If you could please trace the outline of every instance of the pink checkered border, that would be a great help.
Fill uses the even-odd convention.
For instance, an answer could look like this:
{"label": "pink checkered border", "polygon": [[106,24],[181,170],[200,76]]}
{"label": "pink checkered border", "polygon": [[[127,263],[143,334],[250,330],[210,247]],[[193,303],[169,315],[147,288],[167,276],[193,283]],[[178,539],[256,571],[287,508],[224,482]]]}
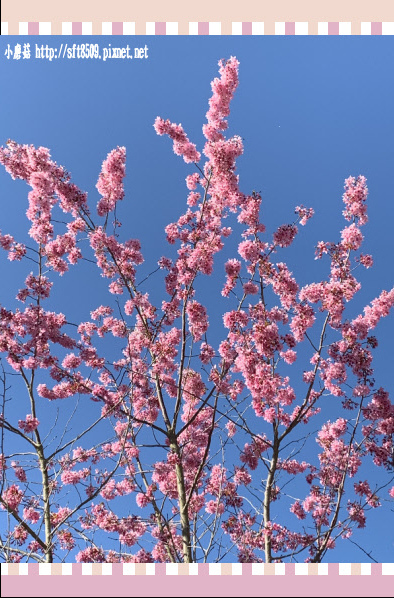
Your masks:
{"label": "pink checkered border", "polygon": [[[62,22],[62,35],[90,35],[94,34],[111,35],[135,35],[135,22],[104,22],[100,23],[84,22]],[[317,27],[317,35],[352,35],[352,22],[318,22]],[[308,22],[275,22],[275,35],[308,35],[310,28]],[[360,35],[394,35],[394,22],[361,22]],[[222,22],[189,22],[188,31],[190,35],[222,35]],[[178,22],[145,22],[145,35],[178,35]],[[264,35],[264,22],[232,22],[230,32],[234,35]],[[51,35],[52,22],[19,22],[19,35]],[[8,22],[1,22],[1,35],[8,35]]]}
{"label": "pink checkered border", "polygon": [[290,564],[255,564],[228,563],[200,564],[136,564],[130,563],[126,564],[94,563],[79,564],[65,563],[63,564],[1,564],[1,575],[14,576],[36,575],[45,576],[79,575],[86,576],[114,575],[119,576],[151,575],[180,576],[206,575],[213,576],[283,576],[287,575],[304,576],[330,576],[330,578],[344,576],[372,576],[376,578],[384,576],[394,576],[394,563],[333,563],[311,564],[306,563]]}

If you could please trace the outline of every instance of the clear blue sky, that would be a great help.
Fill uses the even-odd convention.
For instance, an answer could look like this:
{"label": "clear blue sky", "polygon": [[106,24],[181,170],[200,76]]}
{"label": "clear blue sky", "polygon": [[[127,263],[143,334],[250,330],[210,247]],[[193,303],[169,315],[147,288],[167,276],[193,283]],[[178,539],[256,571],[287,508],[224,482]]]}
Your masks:
{"label": "clear blue sky", "polygon": [[[283,255],[302,284],[318,278],[322,263],[314,261],[314,247],[319,240],[336,241],[343,226],[342,207],[343,180],[348,176],[362,174],[368,178],[370,223],[363,229],[367,239],[363,249],[374,256],[375,267],[359,276],[364,288],[353,304],[360,309],[382,290],[393,287],[393,237],[394,205],[392,175],[394,160],[394,80],[390,71],[394,60],[394,47],[391,37],[172,37],[117,38],[113,37],[75,38],[56,37],[18,38],[9,36],[0,39],[0,74],[4,84],[0,100],[0,144],[8,139],[50,147],[53,159],[65,166],[81,189],[88,191],[94,206],[97,197],[96,182],[102,161],[110,150],[120,144],[127,147],[126,197],[119,212],[128,236],[141,238],[146,262],[141,270],[148,273],[167,248],[163,227],[176,219],[184,208],[186,192],[183,178],[193,170],[172,153],[169,140],[157,137],[152,125],[157,114],[181,124],[200,150],[204,139],[201,130],[210,97],[210,81],[216,76],[218,59],[235,55],[240,62],[240,85],[232,105],[230,132],[244,137],[245,154],[238,162],[242,191],[262,191],[264,220],[269,231],[292,219],[294,206],[301,204],[315,208],[316,216],[302,231],[290,252]],[[137,61],[53,60],[7,60],[4,55],[5,48],[21,41],[57,46],[80,41],[100,44],[149,46],[149,59]],[[27,186],[21,182],[15,182],[0,168],[1,203],[0,229],[22,240],[26,238],[27,220],[20,219],[27,206]],[[374,546],[373,555],[378,561],[393,561],[394,544],[387,517],[373,512],[366,530],[357,538],[364,547]],[[392,379],[394,318],[379,326],[380,347],[375,352],[375,372],[378,383],[394,394]],[[82,268],[59,280],[56,309],[78,314],[71,304],[75,288],[88,274]],[[0,257],[0,273],[8,281],[1,290],[0,303],[12,306],[15,290],[23,282],[22,270],[7,262],[5,254]],[[102,280],[91,280],[90,293],[80,299],[86,314],[101,302],[97,299],[103,288]],[[366,560],[362,553],[346,542],[331,560]],[[212,306],[219,318],[222,305]]]}

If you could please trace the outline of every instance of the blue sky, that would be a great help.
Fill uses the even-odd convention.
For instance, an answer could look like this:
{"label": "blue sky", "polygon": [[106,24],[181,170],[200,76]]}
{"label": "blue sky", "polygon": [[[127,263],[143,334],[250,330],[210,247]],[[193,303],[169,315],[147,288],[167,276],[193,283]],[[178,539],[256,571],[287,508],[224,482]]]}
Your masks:
{"label": "blue sky", "polygon": [[[394,59],[394,46],[390,37],[194,37],[157,37],[129,38],[131,47],[149,45],[149,59],[128,61],[64,60],[7,60],[3,53],[7,46],[25,41],[59,47],[61,42],[72,44],[76,38],[39,37],[19,38],[1,38],[0,73],[5,84],[0,99],[0,144],[8,139],[50,147],[53,159],[65,166],[79,186],[88,192],[93,206],[97,200],[96,182],[102,161],[117,144],[127,146],[126,197],[119,212],[128,236],[141,238],[146,262],[140,271],[150,273],[159,257],[167,251],[163,227],[177,218],[185,207],[186,190],[183,178],[193,170],[172,153],[169,140],[157,137],[152,125],[157,115],[182,124],[191,140],[201,149],[203,141],[201,128],[207,111],[210,86],[220,58],[235,55],[240,62],[240,85],[233,100],[229,132],[243,136],[245,151],[238,163],[242,191],[256,190],[263,194],[263,219],[269,231],[292,220],[296,204],[314,207],[316,215],[283,256],[302,284],[318,278],[322,263],[314,261],[314,247],[319,240],[336,241],[343,226],[342,207],[343,180],[348,176],[362,174],[368,178],[370,223],[363,230],[366,237],[364,251],[373,255],[376,267],[359,274],[363,287],[353,305],[360,310],[383,289],[393,287],[393,241],[394,203],[391,176],[394,160],[394,82],[389,68]],[[25,183],[14,181],[0,169],[1,200],[0,229],[22,240],[26,238],[27,220],[20,219],[27,206]],[[372,554],[379,561],[393,560],[393,539],[387,535],[387,515],[372,513],[368,527],[358,538],[364,547],[374,546]],[[393,394],[391,344],[394,328],[393,318],[385,320],[377,331],[381,343],[375,353],[375,378]],[[77,317],[75,289],[90,274],[82,268],[59,281],[55,307]],[[0,273],[7,281],[0,294],[0,303],[12,306],[15,291],[23,281],[22,269],[8,263],[5,254],[0,257]],[[89,281],[89,292],[78,296],[78,308],[83,308],[87,320],[89,311],[98,305],[104,283],[97,277]],[[345,542],[331,560],[364,560],[361,552]],[[99,37],[80,41],[125,46],[127,38]],[[220,318],[224,303],[211,303],[211,317]],[[223,281],[221,266],[227,255],[219,258],[215,270],[222,277],[212,284],[220,288]],[[236,246],[230,244],[234,258]]]}

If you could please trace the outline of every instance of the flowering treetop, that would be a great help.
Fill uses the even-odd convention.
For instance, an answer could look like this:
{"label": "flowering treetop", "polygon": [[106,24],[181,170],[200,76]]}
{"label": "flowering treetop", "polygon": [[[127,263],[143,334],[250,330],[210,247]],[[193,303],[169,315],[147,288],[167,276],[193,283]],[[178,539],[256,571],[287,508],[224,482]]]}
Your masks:
{"label": "flowering treetop", "polygon": [[[33,247],[27,247],[6,233],[0,235],[0,243],[11,261],[33,260],[34,268],[17,294],[19,308],[0,307],[0,349],[11,372],[23,382],[26,397],[8,408],[8,370],[3,369],[2,478],[0,505],[13,523],[1,548],[5,560],[35,559],[50,562],[71,556],[81,562],[200,562],[236,559],[242,562],[275,561],[298,558],[320,562],[339,539],[350,538],[354,527],[364,528],[368,510],[380,506],[383,500],[394,496],[388,476],[373,487],[372,480],[360,479],[363,464],[369,459],[390,473],[393,466],[394,407],[384,389],[374,385],[372,356],[378,340],[371,333],[394,305],[394,289],[383,291],[359,314],[348,315],[348,305],[361,287],[355,276],[355,266],[372,267],[372,256],[361,253],[368,190],[363,176],[346,179],[343,214],[347,223],[336,242],[319,242],[315,259],[328,258],[330,265],[328,278],[300,287],[285,261],[276,261],[278,252],[291,246],[300,229],[313,217],[313,209],[297,205],[294,220],[269,233],[261,220],[261,196],[257,193],[242,193],[235,165],[244,148],[241,136],[226,137],[230,104],[238,84],[238,62],[234,57],[219,62],[219,77],[213,80],[202,153],[188,138],[182,126],[157,117],[154,124],[157,134],[171,137],[174,152],[193,168],[186,178],[187,210],[165,228],[170,252],[157,261],[164,276],[162,304],[156,305],[140,288],[138,269],[144,259],[138,239],[121,240],[117,211],[124,194],[126,150],[120,146],[107,155],[96,185],[100,196],[95,212],[65,169],[54,162],[46,148],[20,145],[11,140],[0,152],[0,161],[13,178],[23,179],[30,187],[27,215]],[[44,309],[58,276],[87,258],[108,282],[108,305],[98,305],[89,318],[72,326],[65,315]],[[237,256],[229,256],[224,268],[222,294],[229,306],[223,315],[223,329],[212,322],[197,278],[212,275],[215,255],[224,249],[233,228],[241,231]],[[70,411],[89,398],[91,419],[82,431],[62,437],[54,450],[45,426],[45,401],[68,401]],[[100,339],[117,338],[119,351],[115,358]],[[297,359],[308,352],[309,370],[297,369]],[[11,453],[23,456],[24,462],[12,460]],[[65,428],[65,421],[56,421],[53,428]]]}

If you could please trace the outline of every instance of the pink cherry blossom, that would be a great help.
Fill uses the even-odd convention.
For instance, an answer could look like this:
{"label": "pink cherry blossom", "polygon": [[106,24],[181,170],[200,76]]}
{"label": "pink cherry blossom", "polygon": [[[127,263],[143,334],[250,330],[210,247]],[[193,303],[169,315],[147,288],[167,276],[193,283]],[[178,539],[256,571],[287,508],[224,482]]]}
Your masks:
{"label": "pink cherry blossom", "polygon": [[196,146],[190,142],[181,125],[177,125],[172,123],[168,120],[165,121],[159,117],[157,117],[154,126],[155,130],[158,135],[168,135],[173,141],[173,147],[174,153],[183,157],[186,163],[195,162],[199,162],[201,155],[196,149]]}
{"label": "pink cherry blossom", "polygon": [[97,209],[99,216],[103,216],[114,210],[117,201],[122,200],[124,196],[123,179],[125,176],[126,147],[119,147],[109,153],[106,159],[103,163],[101,172],[97,184],[97,188],[102,197],[98,204]]}
{"label": "pink cherry blossom", "polygon": [[[290,268],[292,242],[314,214],[313,208],[296,205],[294,222],[274,228],[266,219],[262,194],[242,191],[238,159],[251,150],[238,132],[227,134],[231,103],[239,83],[237,58],[219,61],[219,75],[212,81],[202,147],[197,147],[180,125],[157,116],[153,126],[158,135],[170,137],[174,153],[184,159],[185,207],[165,226],[163,240],[167,249],[145,266],[141,241],[131,236],[133,223],[118,220],[118,201],[129,201],[125,194],[126,147],[117,147],[107,154],[97,180],[97,211],[90,208],[87,194],[71,181],[71,175],[53,160],[48,149],[10,142],[0,150],[0,162],[12,177],[27,182],[27,232],[31,240],[26,245],[3,228],[0,238],[3,259],[21,262],[24,282],[15,290],[16,304],[0,305],[0,352],[4,355],[1,379],[3,402],[0,425],[4,446],[0,461],[3,482],[0,505],[7,516],[3,560],[16,563],[34,557],[49,563],[71,558],[81,563],[173,563],[223,559],[249,563],[293,561],[321,562],[338,538],[348,540],[356,529],[366,527],[370,509],[383,508],[394,496],[390,474],[393,467],[394,406],[387,390],[379,386],[374,356],[379,328],[394,306],[394,288],[378,292],[363,309],[358,266],[373,267],[372,255],[360,253],[367,216],[366,177],[347,177],[343,196],[345,225],[335,238],[317,241],[315,257],[322,272],[312,279],[307,254]],[[60,275],[72,283],[71,269],[92,268],[104,280],[108,301],[92,293],[86,313],[77,291],[71,312],[55,312]],[[340,198],[332,198],[332,211],[340,211]],[[153,214],[145,197],[147,224]]]}
{"label": "pink cherry blossom", "polygon": [[30,414],[26,416],[25,420],[19,420],[18,425],[18,427],[26,433],[28,433],[32,432],[36,430],[40,423],[37,418],[35,418]]}
{"label": "pink cherry blossom", "polygon": [[274,243],[282,247],[286,247],[290,246],[294,239],[298,231],[296,225],[281,225],[274,234],[273,239]]}
{"label": "pink cherry blossom", "polygon": [[[20,504],[23,498],[23,492],[16,483],[8,487],[3,491],[2,495],[2,499],[7,507],[13,511],[17,511]],[[0,507],[4,508],[3,502]]]}

